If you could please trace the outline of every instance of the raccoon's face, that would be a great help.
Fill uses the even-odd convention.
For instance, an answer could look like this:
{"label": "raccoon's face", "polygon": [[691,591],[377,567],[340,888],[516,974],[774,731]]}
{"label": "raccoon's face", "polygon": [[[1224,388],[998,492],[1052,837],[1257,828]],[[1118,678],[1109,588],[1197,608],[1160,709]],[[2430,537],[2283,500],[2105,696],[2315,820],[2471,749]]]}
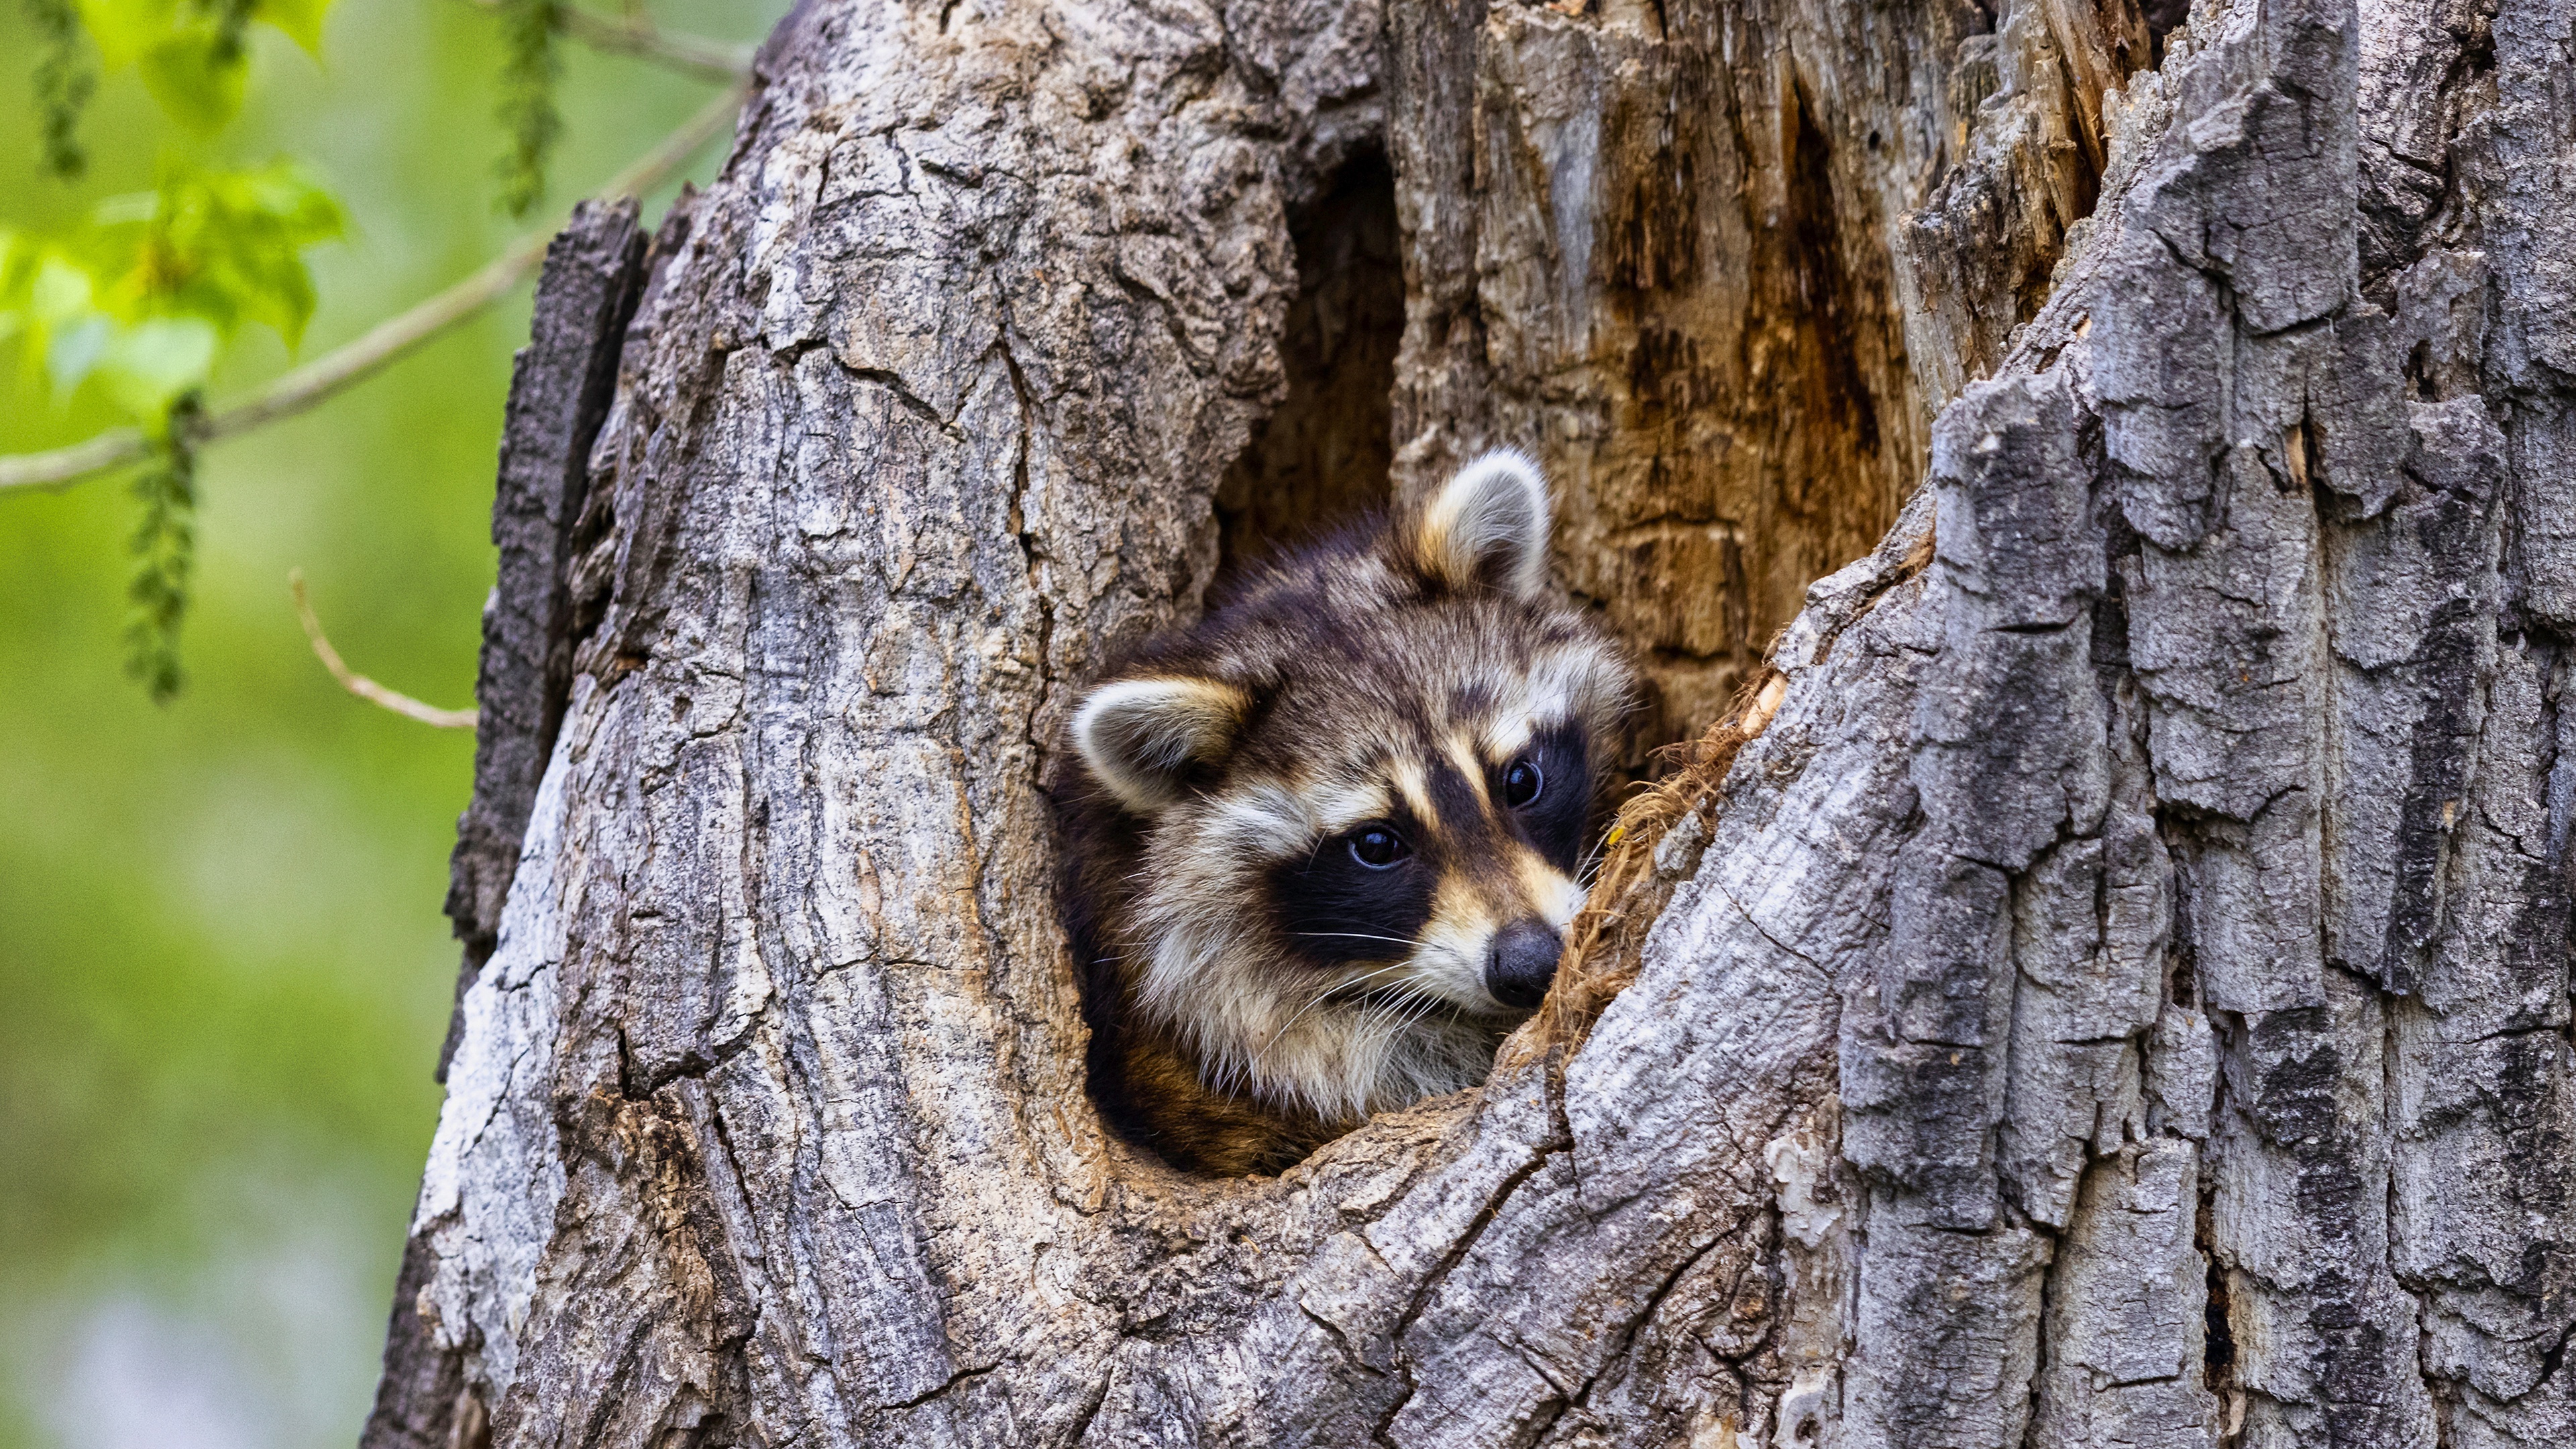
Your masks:
{"label": "raccoon's face", "polygon": [[1106,931],[1136,1015],[1184,1047],[1209,1083],[1337,1121],[1470,1084],[1486,1073],[1500,1035],[1539,1004],[1555,972],[1564,931],[1579,907],[1597,775],[1631,688],[1624,661],[1595,625],[1544,597],[1547,498],[1534,466],[1502,453],[1472,464],[1419,514],[1399,518],[1380,533],[1288,558],[1195,630],[1165,641],[1092,693],[1078,712],[1073,735],[1086,769],[1133,824],[1132,876]]}

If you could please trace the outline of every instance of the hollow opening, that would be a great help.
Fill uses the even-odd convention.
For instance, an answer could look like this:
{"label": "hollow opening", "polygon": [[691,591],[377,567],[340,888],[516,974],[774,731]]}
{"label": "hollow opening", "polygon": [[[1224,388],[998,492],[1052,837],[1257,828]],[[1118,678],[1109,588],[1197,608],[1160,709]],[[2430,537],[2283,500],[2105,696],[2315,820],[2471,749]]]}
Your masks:
{"label": "hollow opening", "polygon": [[[1207,598],[1220,601],[1262,561],[1386,508],[1392,500],[1394,366],[1405,326],[1405,294],[1394,174],[1384,153],[1371,148],[1347,159],[1316,197],[1287,218],[1299,276],[1280,344],[1285,393],[1220,479],[1213,500],[1220,550]],[[1121,871],[1138,847],[1135,822],[1078,810],[1060,819],[1073,864],[1061,881],[1068,934],[1084,971],[1081,1005],[1092,1034],[1087,1072],[1090,1095],[1116,1134],[1185,1172],[1218,1178],[1277,1172],[1324,1141],[1311,1121],[1211,1086],[1191,1052],[1139,1023],[1109,947],[1110,913],[1125,909]]]}
{"label": "hollow opening", "polygon": [[1212,592],[1221,595],[1247,565],[1388,504],[1392,458],[1392,389],[1405,305],[1393,171],[1382,154],[1371,150],[1346,162],[1322,197],[1290,219],[1300,281],[1281,342],[1287,393],[1226,474],[1215,494],[1221,553]]}

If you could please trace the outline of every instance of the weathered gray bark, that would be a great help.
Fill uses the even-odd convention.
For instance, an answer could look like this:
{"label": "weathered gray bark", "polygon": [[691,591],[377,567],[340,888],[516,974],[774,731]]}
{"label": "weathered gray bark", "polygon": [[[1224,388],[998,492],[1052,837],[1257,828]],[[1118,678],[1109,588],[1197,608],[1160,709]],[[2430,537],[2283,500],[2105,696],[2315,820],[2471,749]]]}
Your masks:
{"label": "weathered gray bark", "polygon": [[[807,4],[782,30],[726,174],[666,227],[587,484],[605,531],[562,573],[573,680],[491,955],[468,991],[371,1442],[1017,1444],[2509,1445],[2576,1436],[2567,855],[2576,761],[2558,748],[2576,602],[2576,40],[2565,0],[2207,0],[2176,30],[2119,5],[1658,7],[949,4]],[[1565,480],[1564,579],[1648,651],[1663,728],[1704,726],[1776,625],[1786,696],[1717,799],[1660,842],[1636,978],[1584,1035],[1531,1039],[1483,1091],[1378,1120],[1278,1180],[1186,1181],[1106,1138],[1082,1094],[1080,1022],[1051,901],[1042,779],[1071,692],[1104,648],[1195,606],[1221,544],[1351,506],[1490,441],[1529,443]],[[1399,348],[1335,331],[1383,310],[1311,259],[1384,256],[1347,180],[1386,155],[1405,307]],[[1383,422],[1391,482],[1334,481]],[[1384,370],[1382,414],[1317,355]],[[1867,559],[1786,596],[1893,522]]]}
{"label": "weathered gray bark", "polygon": [[[484,609],[474,786],[459,824],[446,908],[463,947],[455,1010],[436,1062],[441,1082],[464,1030],[463,998],[492,954],[538,785],[568,701],[575,629],[573,559],[581,535],[589,453],[614,389],[625,326],[635,313],[645,275],[646,249],[635,202],[581,204],[547,251],[528,345],[516,359],[502,440],[493,518],[498,578]],[[365,1430],[366,1441],[383,1449],[435,1449],[450,1440],[463,1387],[461,1355],[436,1343],[410,1308],[438,1266],[428,1239],[416,1236],[406,1243],[376,1405]],[[592,516],[592,532],[604,529],[605,517]]]}
{"label": "weathered gray bark", "polygon": [[[459,825],[446,910],[464,947],[458,993],[461,998],[491,955],[536,790],[566,707],[572,675],[572,562],[587,482],[587,458],[616,385],[623,330],[639,302],[646,248],[632,200],[609,205],[585,201],[548,248],[530,343],[516,358],[501,447],[493,520],[498,578],[484,612],[477,699],[479,717],[473,794]],[[460,1011],[439,1053],[440,1080],[462,1032]]]}

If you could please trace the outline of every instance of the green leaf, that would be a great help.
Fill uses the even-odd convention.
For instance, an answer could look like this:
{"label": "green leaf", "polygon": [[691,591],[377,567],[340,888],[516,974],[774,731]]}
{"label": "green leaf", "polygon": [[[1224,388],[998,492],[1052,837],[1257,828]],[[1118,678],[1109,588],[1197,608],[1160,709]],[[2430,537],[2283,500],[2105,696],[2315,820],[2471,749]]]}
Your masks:
{"label": "green leaf", "polygon": [[285,34],[310,55],[319,57],[324,18],[332,0],[259,0],[252,12],[253,17],[273,26]]}
{"label": "green leaf", "polygon": [[149,220],[139,225],[102,226],[102,233],[122,239],[124,261],[110,293],[110,308],[131,321],[153,316],[192,315],[212,323],[226,340],[248,322],[269,324],[292,346],[298,345],[317,301],[303,250],[345,233],[345,215],[334,197],[293,163],[283,162],[246,172],[178,172],[165,179]]}
{"label": "green leaf", "polygon": [[181,0],[80,0],[80,15],[101,54],[104,65],[113,71],[137,64],[146,52],[177,22]]}
{"label": "green leaf", "polygon": [[123,193],[103,198],[92,209],[92,221],[101,226],[149,222],[160,207],[160,193],[156,191]]}
{"label": "green leaf", "polygon": [[137,416],[158,416],[180,397],[205,385],[221,343],[214,326],[200,318],[155,318],[121,332],[107,344],[97,366],[97,374],[118,404]]}
{"label": "green leaf", "polygon": [[0,341],[14,340],[24,366],[60,398],[95,378],[119,406],[142,420],[160,419],[178,399],[204,387],[225,345],[248,323],[268,325],[292,347],[299,344],[318,300],[303,252],[345,232],[345,214],[331,193],[289,162],[240,172],[170,171],[157,191],[100,202],[91,226],[71,239],[48,242],[0,231]]}
{"label": "green leaf", "polygon": [[47,254],[40,258],[27,291],[27,309],[36,318],[48,324],[58,324],[78,317],[93,310],[94,284],[89,273],[58,254]]}
{"label": "green leaf", "polygon": [[237,43],[228,47],[223,33],[207,28],[193,27],[170,32],[153,43],[140,57],[139,69],[147,88],[171,118],[196,133],[208,136],[222,129],[238,114],[246,90],[247,66]]}
{"label": "green leaf", "polygon": [[49,340],[44,350],[47,380],[56,395],[67,395],[84,381],[108,351],[114,337],[114,326],[107,318],[93,314],[64,325],[48,328]]}
{"label": "green leaf", "polygon": [[[216,131],[238,115],[249,70],[245,31],[254,20],[274,27],[310,54],[318,55],[329,0],[79,0],[79,13],[108,70],[138,67],[150,93],[176,122],[201,134]],[[37,5],[68,6],[70,0],[30,0]]]}
{"label": "green leaf", "polygon": [[59,395],[78,387],[104,353],[113,333],[113,323],[95,310],[91,276],[60,255],[48,253],[38,258],[25,288],[22,315],[27,323],[29,363],[41,361],[46,384]]}

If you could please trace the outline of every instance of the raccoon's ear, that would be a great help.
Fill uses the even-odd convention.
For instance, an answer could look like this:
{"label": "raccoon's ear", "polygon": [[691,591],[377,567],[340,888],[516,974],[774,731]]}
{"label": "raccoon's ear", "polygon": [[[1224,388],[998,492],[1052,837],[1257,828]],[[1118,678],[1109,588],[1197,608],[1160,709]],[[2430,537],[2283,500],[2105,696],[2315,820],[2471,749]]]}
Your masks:
{"label": "raccoon's ear", "polygon": [[1250,698],[1234,686],[1208,679],[1163,677],[1113,681],[1096,689],[1076,713],[1072,728],[1075,744],[1090,772],[1135,814],[1150,815],[1179,799],[1181,778],[1191,765],[1221,762],[1250,709]]}
{"label": "raccoon's ear", "polygon": [[1521,600],[1535,597],[1545,585],[1551,512],[1547,485],[1535,461],[1516,450],[1492,450],[1469,463],[1436,494],[1418,517],[1415,540],[1418,562],[1425,572],[1461,589],[1480,583],[1490,584]]}

